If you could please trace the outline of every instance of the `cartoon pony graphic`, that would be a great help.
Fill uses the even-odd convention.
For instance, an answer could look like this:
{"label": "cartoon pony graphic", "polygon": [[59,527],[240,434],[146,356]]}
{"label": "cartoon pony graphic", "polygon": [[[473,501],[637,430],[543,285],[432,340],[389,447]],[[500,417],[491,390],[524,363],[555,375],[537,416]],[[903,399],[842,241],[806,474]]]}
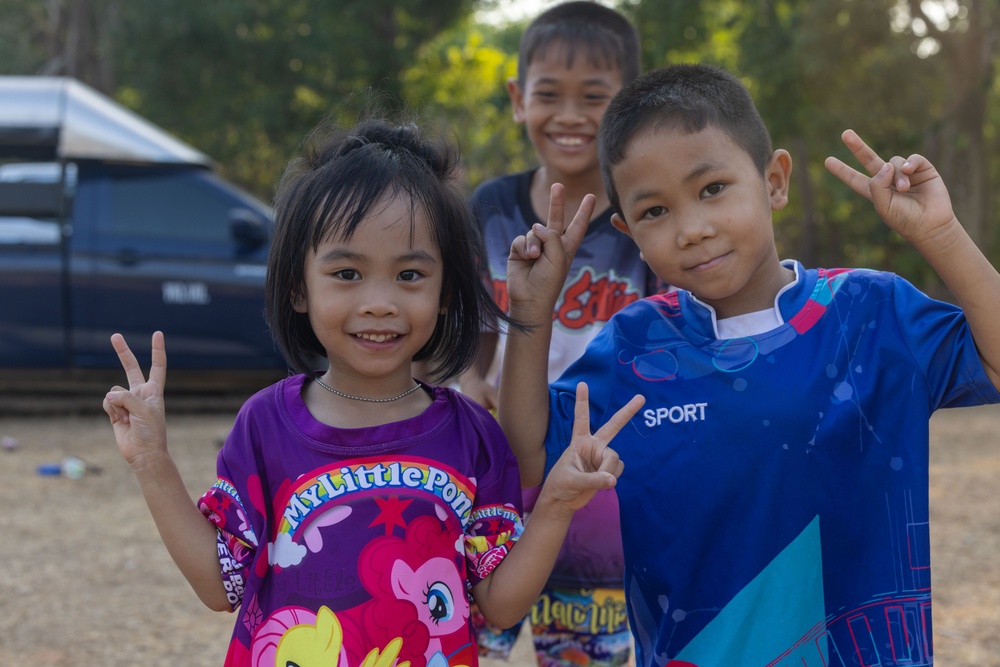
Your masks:
{"label": "cartoon pony graphic", "polygon": [[[287,608],[275,613],[254,640],[257,648],[253,653],[252,664],[262,667],[276,665],[302,667],[348,667],[347,657],[343,647],[343,631],[336,615],[324,605],[316,614],[297,608]],[[397,637],[382,650],[373,647],[357,667],[410,667],[408,662],[396,662],[403,642]]]}
{"label": "cartoon pony graphic", "polygon": [[469,606],[462,574],[465,558],[454,536],[436,516],[419,516],[406,525],[403,537],[392,535],[376,537],[358,555],[358,577],[371,598],[357,607],[333,612],[322,606],[317,613],[301,607],[285,607],[271,614],[254,634],[250,650],[253,667],[279,665],[353,667],[457,667],[472,664],[474,646],[469,640]]}

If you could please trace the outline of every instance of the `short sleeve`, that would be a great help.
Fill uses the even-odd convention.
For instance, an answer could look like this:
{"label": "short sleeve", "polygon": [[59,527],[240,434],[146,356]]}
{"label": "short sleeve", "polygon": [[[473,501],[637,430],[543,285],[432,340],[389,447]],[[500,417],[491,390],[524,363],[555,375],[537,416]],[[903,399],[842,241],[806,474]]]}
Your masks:
{"label": "short sleeve", "polygon": [[596,427],[606,421],[612,401],[615,373],[615,346],[617,326],[615,315],[588,345],[583,355],[568,367],[564,372],[549,388],[549,420],[545,443],[546,451],[546,475],[571,442],[575,407],[576,387],[579,382],[586,382],[588,386],[591,425]]}
{"label": "short sleeve", "polygon": [[[258,535],[264,534],[263,515],[252,507],[255,500],[260,504],[263,498],[260,483],[260,476],[255,467],[255,456],[232,456],[233,451],[250,446],[241,435],[241,418],[236,423],[217,459],[217,482],[198,500],[198,507],[209,522],[218,530],[217,545],[221,574],[231,608],[235,609],[241,603],[250,565],[253,561],[259,545]],[[248,462],[236,465],[235,461]]]}
{"label": "short sleeve", "polygon": [[466,408],[479,436],[480,466],[477,471],[478,482],[475,500],[465,531],[464,544],[469,582],[472,587],[489,575],[509,552],[523,532],[520,479],[516,460],[504,435],[496,421],[485,409],[466,400]]}
{"label": "short sleeve", "polygon": [[217,529],[217,547],[223,581],[231,608],[235,609],[241,603],[246,582],[245,572],[252,561],[258,545],[256,538],[246,521],[246,513],[238,500],[238,496],[232,495],[233,487],[230,481],[219,478],[214,486],[199,499],[198,507],[206,517]]}
{"label": "short sleeve", "polygon": [[931,401],[931,409],[977,405],[1000,401],[1000,396],[986,374],[964,313],[961,309],[954,305],[932,299],[918,290],[904,279],[896,276],[893,283],[893,306],[897,324],[904,342],[918,365],[924,370]]}

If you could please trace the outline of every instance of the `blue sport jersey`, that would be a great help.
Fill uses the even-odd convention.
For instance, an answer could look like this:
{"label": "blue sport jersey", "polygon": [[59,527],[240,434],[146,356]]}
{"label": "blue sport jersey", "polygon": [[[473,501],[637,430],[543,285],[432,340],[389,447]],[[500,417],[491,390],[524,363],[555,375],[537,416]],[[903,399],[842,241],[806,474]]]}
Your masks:
{"label": "blue sport jersey", "polygon": [[767,333],[722,341],[715,334],[714,312],[686,291],[647,297],[616,314],[579,359],[551,387],[551,414],[546,444],[549,467],[570,441],[576,383],[590,384],[591,419],[600,425],[635,394],[644,394],[647,403],[612,443],[625,465],[618,487],[625,558],[625,590],[639,664],[645,667],[802,665],[809,667],[933,665],[928,513],[928,421],[934,409],[1000,402],[982,366],[964,315],[958,307],[930,299],[897,275],[869,270],[807,270],[793,261],[797,279],[775,298],[780,325]]}

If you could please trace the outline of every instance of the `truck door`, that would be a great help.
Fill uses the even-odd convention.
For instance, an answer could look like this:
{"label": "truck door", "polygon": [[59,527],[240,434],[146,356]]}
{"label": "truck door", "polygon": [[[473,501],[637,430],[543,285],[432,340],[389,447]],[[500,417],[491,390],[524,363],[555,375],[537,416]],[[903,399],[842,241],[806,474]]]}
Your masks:
{"label": "truck door", "polygon": [[285,368],[269,336],[263,315],[263,283],[270,223],[268,209],[203,169],[96,165],[81,175],[80,199],[87,199],[97,223],[85,239],[73,239],[77,248],[71,304],[76,327],[77,365],[104,365],[111,351],[108,339],[113,332],[121,332],[138,350],[147,347],[150,334],[157,329],[164,331],[171,369]]}
{"label": "truck door", "polygon": [[[0,368],[59,368],[69,364],[63,262],[64,252],[63,215],[73,183],[63,183],[62,167],[55,163],[0,163]],[[71,164],[66,176],[71,180],[75,174]]]}

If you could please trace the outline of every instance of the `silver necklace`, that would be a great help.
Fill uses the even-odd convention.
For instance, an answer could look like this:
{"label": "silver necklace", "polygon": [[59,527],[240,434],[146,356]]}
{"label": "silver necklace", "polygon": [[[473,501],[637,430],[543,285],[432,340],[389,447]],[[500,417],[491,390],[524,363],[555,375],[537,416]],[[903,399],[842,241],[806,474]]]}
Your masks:
{"label": "silver necklace", "polygon": [[414,392],[421,387],[418,384],[398,395],[386,398],[374,398],[358,396],[345,393],[337,390],[328,385],[316,376],[314,379],[317,384],[332,393],[339,396],[346,398],[360,401],[382,403],[396,401]]}

